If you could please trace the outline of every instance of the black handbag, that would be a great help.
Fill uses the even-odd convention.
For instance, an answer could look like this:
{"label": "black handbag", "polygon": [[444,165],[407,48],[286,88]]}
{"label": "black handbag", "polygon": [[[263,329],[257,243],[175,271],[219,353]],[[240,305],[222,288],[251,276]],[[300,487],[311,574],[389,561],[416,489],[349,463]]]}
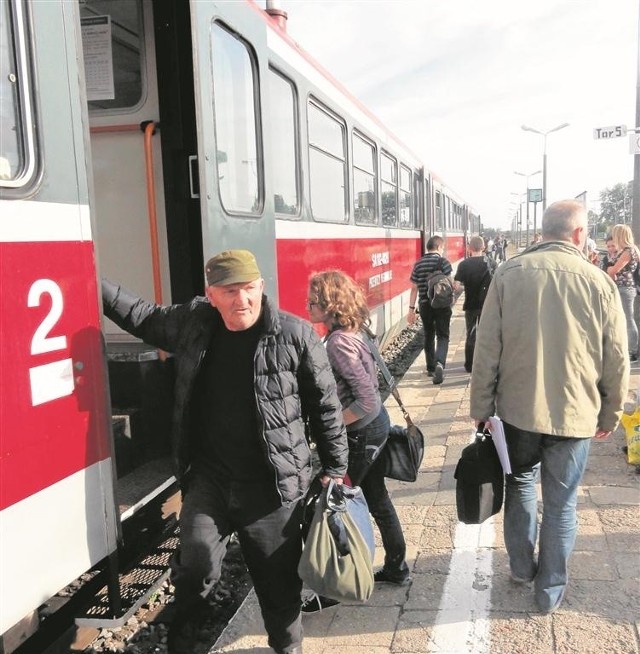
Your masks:
{"label": "black handbag", "polygon": [[475,441],[463,449],[454,474],[456,481],[456,503],[458,520],[466,524],[480,524],[500,511],[502,507],[504,491],[504,474],[494,442],[489,432],[484,430],[482,423],[477,430]]}
{"label": "black handbag", "polygon": [[380,455],[383,464],[386,477],[402,481],[413,482],[417,480],[419,469],[424,456],[424,437],[421,431],[413,422],[400,397],[395,380],[388,369],[377,348],[369,336],[365,333],[365,340],[384,378],[399,406],[406,422],[406,427],[395,425],[391,425],[388,439]]}
{"label": "black handbag", "polygon": [[396,425],[391,426],[387,442],[380,456],[384,462],[385,476],[396,480],[412,482],[416,481],[418,473],[424,454],[424,436],[420,430],[411,420],[407,413],[407,427]]}

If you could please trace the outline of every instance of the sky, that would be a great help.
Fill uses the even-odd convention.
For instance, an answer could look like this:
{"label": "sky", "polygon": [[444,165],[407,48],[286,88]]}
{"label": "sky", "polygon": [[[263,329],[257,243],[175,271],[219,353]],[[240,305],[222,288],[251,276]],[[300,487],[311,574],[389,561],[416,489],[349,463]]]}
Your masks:
{"label": "sky", "polygon": [[[542,169],[544,136],[521,130],[523,124],[544,132],[567,122],[569,126],[547,136],[547,202],[576,196],[586,191],[588,208],[597,211],[600,190],[633,179],[633,162],[628,137],[595,141],[593,128],[620,125],[635,128],[635,103],[638,74],[638,0],[280,0],[288,16],[287,32],[371,111],[459,195],[480,213],[484,227],[508,229],[528,186],[526,179],[513,171],[529,174]],[[542,188],[542,174],[530,176],[529,188]]]}

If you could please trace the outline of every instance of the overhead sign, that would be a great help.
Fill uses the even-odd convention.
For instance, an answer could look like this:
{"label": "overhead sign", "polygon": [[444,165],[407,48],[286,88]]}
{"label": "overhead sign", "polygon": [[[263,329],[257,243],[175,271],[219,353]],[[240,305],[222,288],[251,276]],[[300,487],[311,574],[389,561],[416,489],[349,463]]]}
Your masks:
{"label": "overhead sign", "polygon": [[531,202],[541,202],[542,200],[542,189],[528,189],[528,201]]}
{"label": "overhead sign", "polygon": [[640,133],[630,133],[629,138],[630,154],[640,154]]}
{"label": "overhead sign", "polygon": [[624,137],[627,133],[627,129],[626,125],[617,125],[619,126],[614,126],[594,128],[593,133],[594,139],[607,139],[620,137]]}

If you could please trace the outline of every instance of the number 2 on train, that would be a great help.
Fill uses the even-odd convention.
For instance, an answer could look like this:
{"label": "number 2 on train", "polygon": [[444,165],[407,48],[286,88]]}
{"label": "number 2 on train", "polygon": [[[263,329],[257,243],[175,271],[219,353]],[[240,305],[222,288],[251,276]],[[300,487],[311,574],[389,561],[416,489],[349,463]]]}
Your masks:
{"label": "number 2 on train", "polygon": [[[58,284],[49,279],[40,279],[33,283],[28,294],[27,304],[31,308],[40,306],[43,295],[48,295],[51,299],[51,306],[49,312],[35,330],[31,343],[31,354],[35,355],[67,349],[67,336],[49,336],[62,315],[64,304],[63,294]],[[74,389],[72,358],[57,361],[29,368],[32,406],[40,405],[72,394]]]}

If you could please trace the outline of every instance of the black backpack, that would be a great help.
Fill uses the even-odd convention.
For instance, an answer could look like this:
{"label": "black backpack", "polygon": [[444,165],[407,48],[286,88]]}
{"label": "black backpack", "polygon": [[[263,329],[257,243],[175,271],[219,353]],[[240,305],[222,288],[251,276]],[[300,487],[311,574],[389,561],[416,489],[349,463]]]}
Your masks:
{"label": "black backpack", "polygon": [[454,291],[452,283],[449,277],[442,272],[442,270],[438,270],[431,273],[427,279],[427,298],[432,308],[437,309],[451,307],[454,300]]}
{"label": "black backpack", "polygon": [[495,271],[487,257],[483,257],[486,267],[485,271],[482,278],[478,295],[479,301],[479,308],[482,309],[490,285]]}

